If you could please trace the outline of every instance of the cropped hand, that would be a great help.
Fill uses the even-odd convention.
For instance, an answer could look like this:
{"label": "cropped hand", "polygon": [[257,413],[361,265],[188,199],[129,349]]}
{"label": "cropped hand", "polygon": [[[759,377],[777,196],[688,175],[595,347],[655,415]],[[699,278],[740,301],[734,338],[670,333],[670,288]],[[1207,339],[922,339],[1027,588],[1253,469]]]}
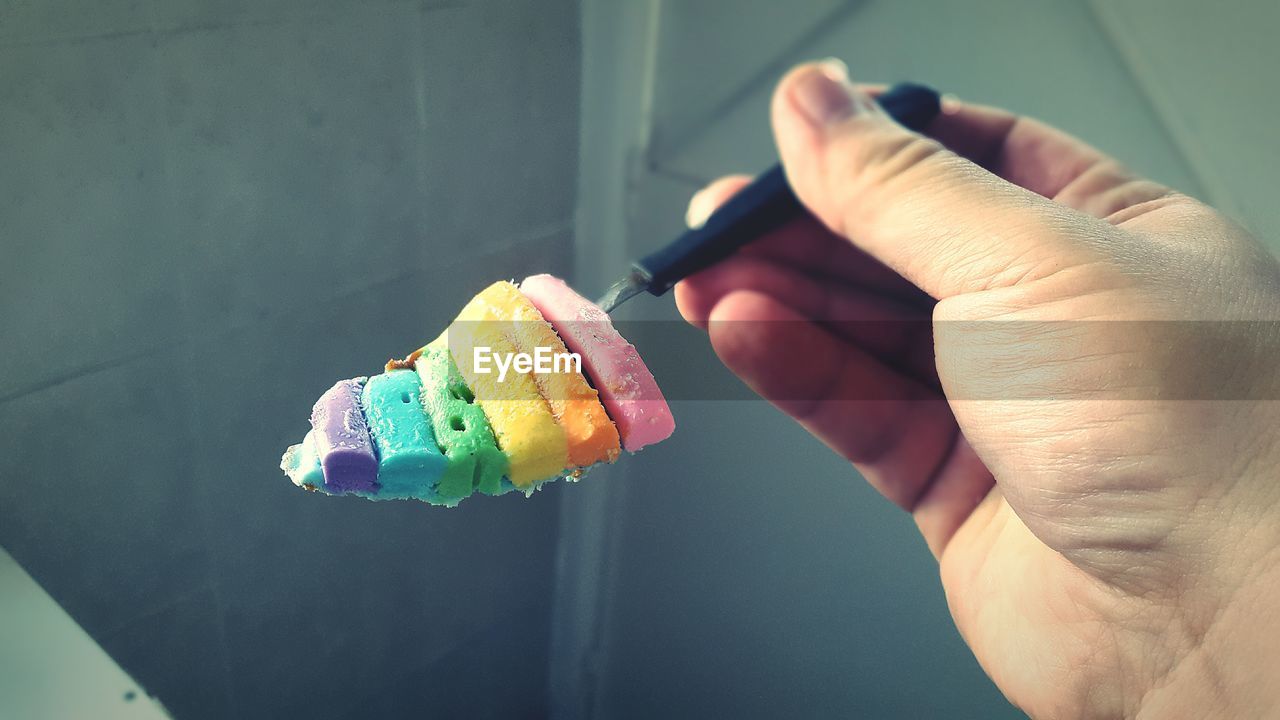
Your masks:
{"label": "cropped hand", "polygon": [[[1258,717],[1280,710],[1280,423],[1280,266],[1255,239],[1209,207],[1134,174],[1086,144],[1037,121],[996,109],[949,101],[926,137],[903,129],[879,110],[866,89],[853,87],[838,61],[795,68],[779,85],[771,108],[776,141],[790,184],[811,213],[677,286],[677,302],[687,321],[708,329],[713,348],[728,368],[847,460],[884,495],[912,513],[936,557],[954,621],[980,662],[1009,699],[1034,717]],[[694,225],[750,180],[743,176],[714,182],[690,202]]]}

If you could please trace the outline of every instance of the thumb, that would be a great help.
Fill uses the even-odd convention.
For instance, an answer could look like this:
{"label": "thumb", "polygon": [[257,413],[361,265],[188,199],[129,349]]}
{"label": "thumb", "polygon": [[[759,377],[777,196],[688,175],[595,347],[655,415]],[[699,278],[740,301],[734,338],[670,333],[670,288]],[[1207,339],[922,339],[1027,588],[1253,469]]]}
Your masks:
{"label": "thumb", "polygon": [[901,127],[885,114],[870,97],[850,83],[842,62],[830,60],[793,69],[780,83],[773,98],[772,115],[776,140],[789,182],[802,202],[827,226],[938,299],[972,291],[1023,283],[1094,258],[1087,237],[1104,237],[1110,228],[1066,207],[995,176],[974,163],[946,150],[940,143]]}

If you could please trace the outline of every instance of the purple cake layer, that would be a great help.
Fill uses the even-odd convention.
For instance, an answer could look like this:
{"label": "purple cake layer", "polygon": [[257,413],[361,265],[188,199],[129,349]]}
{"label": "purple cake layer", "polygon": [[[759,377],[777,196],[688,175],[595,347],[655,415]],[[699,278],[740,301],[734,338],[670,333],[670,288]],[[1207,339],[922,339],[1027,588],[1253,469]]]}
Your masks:
{"label": "purple cake layer", "polygon": [[360,398],[366,377],[340,381],[322,395],[313,408],[311,419],[316,450],[321,462],[327,490],[333,493],[364,492],[371,493],[378,489],[377,476],[378,461],[361,407]]}

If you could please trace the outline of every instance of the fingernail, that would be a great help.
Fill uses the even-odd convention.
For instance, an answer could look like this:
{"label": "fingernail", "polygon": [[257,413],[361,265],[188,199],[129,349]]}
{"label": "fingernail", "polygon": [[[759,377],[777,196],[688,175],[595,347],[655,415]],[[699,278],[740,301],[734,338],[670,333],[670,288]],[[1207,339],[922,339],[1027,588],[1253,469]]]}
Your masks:
{"label": "fingernail", "polygon": [[704,189],[694,194],[691,198],[686,213],[686,224],[691,229],[696,229],[702,226],[710,216],[714,210],[707,197],[706,190]]}
{"label": "fingernail", "polygon": [[940,112],[945,115],[954,115],[960,112],[963,108],[963,102],[954,94],[948,93],[941,96],[939,102],[940,108]]}
{"label": "fingernail", "polygon": [[815,70],[803,73],[796,81],[792,89],[792,97],[799,110],[817,125],[827,125],[847,119],[860,109],[860,104],[856,91],[849,82],[847,68],[843,62],[833,57],[817,64]]}
{"label": "fingernail", "polygon": [[818,63],[819,69],[832,80],[838,83],[849,83],[849,72],[847,64],[841,59],[834,57],[828,57]]}

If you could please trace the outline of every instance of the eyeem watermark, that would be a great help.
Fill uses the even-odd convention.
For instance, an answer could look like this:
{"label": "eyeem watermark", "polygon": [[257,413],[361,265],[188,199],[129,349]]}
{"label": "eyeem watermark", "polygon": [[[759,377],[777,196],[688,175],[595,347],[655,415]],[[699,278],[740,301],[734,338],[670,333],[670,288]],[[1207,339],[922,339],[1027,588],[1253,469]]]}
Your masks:
{"label": "eyeem watermark", "polygon": [[520,352],[512,353],[495,353],[490,346],[474,346],[472,370],[479,374],[490,374],[496,369],[499,382],[503,382],[509,370],[522,374],[581,373],[581,356],[576,352],[554,352],[548,347],[537,346],[533,353]]}

